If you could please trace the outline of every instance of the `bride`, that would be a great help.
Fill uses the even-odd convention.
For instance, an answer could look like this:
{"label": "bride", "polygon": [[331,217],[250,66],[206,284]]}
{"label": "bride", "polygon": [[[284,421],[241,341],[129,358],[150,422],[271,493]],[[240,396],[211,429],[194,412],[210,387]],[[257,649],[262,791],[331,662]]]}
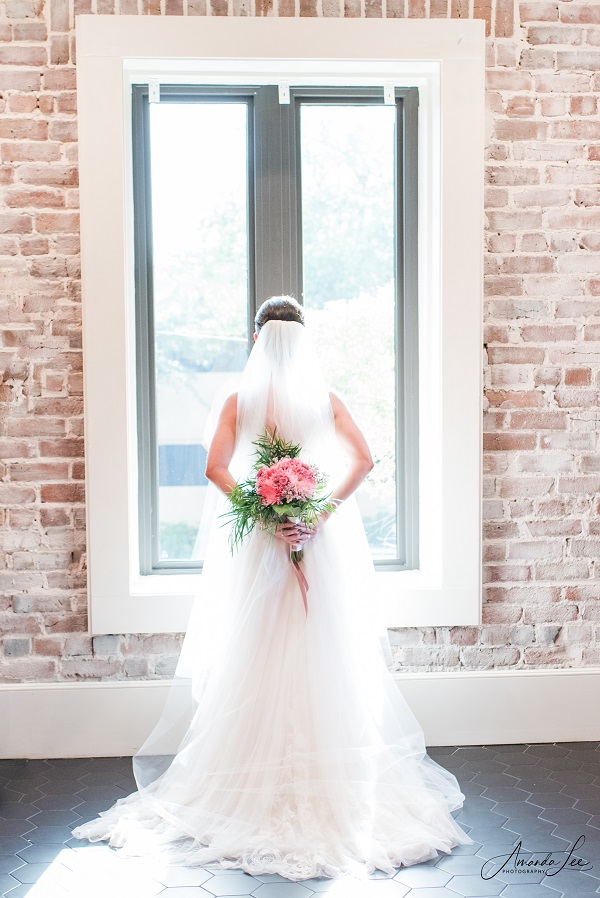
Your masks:
{"label": "bride", "polygon": [[[255,342],[238,390],[224,405],[208,455],[207,476],[220,491],[202,576],[202,595],[196,599],[169,698],[157,726],[133,760],[138,790],[72,833],[76,838],[107,841],[127,854],[159,853],[174,863],[241,869],[251,874],[278,874],[290,880],[351,875],[364,877],[377,869],[392,874],[397,867],[423,862],[470,840],[451,815],[465,800],[454,776],[427,756],[422,731],[390,674],[391,658],[386,631],[377,611],[376,580],[354,493],[373,465],[367,443],[343,402],[327,390],[305,327],[301,305],[287,296],[267,300],[257,312]],[[326,472],[336,512],[322,515],[316,526],[282,524],[275,537],[256,527],[232,555],[219,515],[227,510],[227,493],[251,472],[255,438],[275,428],[282,438],[302,446],[302,457]],[[309,586],[306,612],[290,558],[290,546],[304,545],[303,570]]]}

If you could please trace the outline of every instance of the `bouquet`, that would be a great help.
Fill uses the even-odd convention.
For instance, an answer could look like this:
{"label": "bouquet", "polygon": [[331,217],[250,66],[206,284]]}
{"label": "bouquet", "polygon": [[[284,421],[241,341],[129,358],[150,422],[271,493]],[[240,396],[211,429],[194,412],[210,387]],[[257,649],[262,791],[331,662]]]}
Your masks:
{"label": "bouquet", "polygon": [[[286,522],[314,524],[321,513],[335,510],[336,506],[325,493],[326,478],[315,465],[309,464],[300,459],[301,447],[280,439],[275,430],[273,434],[266,432],[252,444],[257,447],[256,460],[253,466],[254,474],[246,480],[236,485],[228,497],[232,507],[224,516],[231,521],[230,545],[233,551],[257,524],[273,534],[279,523]],[[304,557],[302,548],[291,549],[291,561],[296,564]]]}

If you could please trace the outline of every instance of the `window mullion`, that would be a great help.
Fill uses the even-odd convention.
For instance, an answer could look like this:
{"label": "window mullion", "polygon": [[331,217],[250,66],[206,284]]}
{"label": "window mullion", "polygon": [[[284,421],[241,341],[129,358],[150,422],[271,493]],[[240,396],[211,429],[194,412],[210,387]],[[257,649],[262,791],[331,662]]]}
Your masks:
{"label": "window mullion", "polygon": [[300,239],[298,220],[299,197],[295,114],[293,104],[279,104],[278,87],[269,85],[258,90],[255,101],[254,134],[255,177],[254,186],[255,214],[255,254],[256,301],[257,305],[272,295],[291,295],[301,300],[302,289]]}

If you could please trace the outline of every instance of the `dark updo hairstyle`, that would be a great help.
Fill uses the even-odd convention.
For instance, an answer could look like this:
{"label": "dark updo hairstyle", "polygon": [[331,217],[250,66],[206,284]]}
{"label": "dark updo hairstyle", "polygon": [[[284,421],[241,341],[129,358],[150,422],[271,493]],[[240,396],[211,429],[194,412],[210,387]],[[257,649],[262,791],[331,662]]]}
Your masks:
{"label": "dark updo hairstyle", "polygon": [[258,310],[255,317],[255,331],[257,335],[260,330],[268,321],[273,320],[297,322],[304,325],[304,313],[301,305],[292,296],[275,296],[264,301]]}

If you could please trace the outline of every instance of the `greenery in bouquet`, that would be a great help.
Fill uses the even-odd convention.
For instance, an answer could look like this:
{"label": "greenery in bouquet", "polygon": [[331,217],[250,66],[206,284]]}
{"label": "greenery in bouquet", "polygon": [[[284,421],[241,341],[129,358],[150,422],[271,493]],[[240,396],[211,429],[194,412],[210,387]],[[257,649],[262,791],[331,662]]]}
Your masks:
{"label": "greenery in bouquet", "polygon": [[[277,437],[277,433],[266,432],[253,443],[256,448],[256,459],[254,463],[252,476],[235,486],[228,496],[232,508],[223,515],[231,524],[230,543],[232,552],[257,525],[273,534],[278,524],[287,521],[302,522],[309,525],[315,523],[321,513],[333,511],[336,507],[325,492],[326,479],[316,466],[303,461],[299,457],[303,448]],[[292,551],[292,560],[299,561],[302,556],[302,549]]]}

